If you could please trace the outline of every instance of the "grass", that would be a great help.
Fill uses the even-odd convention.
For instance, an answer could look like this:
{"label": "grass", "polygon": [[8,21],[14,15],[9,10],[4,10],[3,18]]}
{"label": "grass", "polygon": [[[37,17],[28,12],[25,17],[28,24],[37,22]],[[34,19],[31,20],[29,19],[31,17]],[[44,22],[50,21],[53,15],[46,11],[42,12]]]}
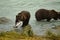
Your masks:
{"label": "grass", "polygon": [[[14,31],[11,31],[7,32],[1,32],[0,35],[0,40],[34,40],[41,39],[37,37],[29,37],[28,35],[28,37],[22,34],[18,33]],[[36,38],[37,38],[38,39],[36,39]]]}
{"label": "grass", "polygon": [[52,31],[47,31],[46,34],[46,39],[49,40],[47,39],[54,40],[60,40],[60,35],[55,35],[57,34],[50,32]]}
{"label": "grass", "polygon": [[39,36],[35,35],[31,37],[23,35],[23,34],[15,32],[16,31],[9,31],[7,32],[1,32],[0,35],[0,40],[60,40],[60,35],[57,35],[49,31],[46,32],[46,36]]}

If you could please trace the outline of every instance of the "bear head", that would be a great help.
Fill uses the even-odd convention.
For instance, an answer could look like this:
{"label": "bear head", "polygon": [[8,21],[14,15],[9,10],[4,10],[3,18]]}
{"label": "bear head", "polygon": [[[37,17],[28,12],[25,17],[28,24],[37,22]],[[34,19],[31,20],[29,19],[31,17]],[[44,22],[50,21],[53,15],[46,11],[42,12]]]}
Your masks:
{"label": "bear head", "polygon": [[27,25],[28,25],[30,17],[30,13],[27,11],[21,11],[20,14],[19,12],[17,16],[16,14],[16,18],[15,22],[16,28],[19,24],[23,24],[20,26],[23,27]]}

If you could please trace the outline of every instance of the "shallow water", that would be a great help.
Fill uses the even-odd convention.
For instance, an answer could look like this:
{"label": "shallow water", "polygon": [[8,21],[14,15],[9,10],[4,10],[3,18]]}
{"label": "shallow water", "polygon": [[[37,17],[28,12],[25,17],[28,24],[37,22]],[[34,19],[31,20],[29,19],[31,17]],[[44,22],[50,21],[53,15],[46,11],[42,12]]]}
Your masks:
{"label": "shallow water", "polygon": [[[59,32],[59,30],[52,29],[53,26],[60,25],[60,20],[54,21],[55,20],[51,20],[51,22],[46,22],[45,20],[43,21],[37,22],[35,18],[35,14],[36,10],[41,9],[39,8],[50,9],[55,9],[56,11],[60,11],[60,0],[56,1],[58,0],[52,0],[54,1],[50,0],[39,0],[41,1],[37,0],[0,0],[0,17],[6,17],[12,20],[13,21],[10,25],[10,23],[6,24],[0,24],[0,29],[3,30],[11,30],[12,28],[13,25],[14,27],[15,18],[16,14],[17,14],[23,10],[26,10],[30,12],[31,14],[30,22],[29,23],[32,27],[33,30],[35,34],[39,35],[43,35],[46,31],[46,30],[50,30],[56,33],[60,33]],[[57,31],[58,32],[56,32],[56,31]]]}

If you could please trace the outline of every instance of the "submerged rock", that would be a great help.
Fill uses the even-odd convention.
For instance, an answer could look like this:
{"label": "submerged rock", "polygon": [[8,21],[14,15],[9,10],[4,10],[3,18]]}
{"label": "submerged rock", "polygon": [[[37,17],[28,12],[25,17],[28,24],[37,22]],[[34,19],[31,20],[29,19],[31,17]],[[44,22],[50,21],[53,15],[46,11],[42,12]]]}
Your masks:
{"label": "submerged rock", "polygon": [[12,22],[11,20],[6,17],[0,17],[0,24],[3,24],[7,23]]}
{"label": "submerged rock", "polygon": [[59,29],[60,31],[60,25],[52,27],[52,29]]}

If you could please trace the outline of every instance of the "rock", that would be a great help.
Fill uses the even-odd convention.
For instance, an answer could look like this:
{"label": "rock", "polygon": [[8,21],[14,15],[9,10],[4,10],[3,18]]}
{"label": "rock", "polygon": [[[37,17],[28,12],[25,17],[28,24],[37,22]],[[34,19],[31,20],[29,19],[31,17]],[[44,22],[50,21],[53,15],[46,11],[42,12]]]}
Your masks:
{"label": "rock", "polygon": [[53,29],[59,29],[60,31],[60,25],[53,27]]}
{"label": "rock", "polygon": [[11,20],[5,17],[0,17],[0,24],[4,24],[6,23],[13,22]]}

